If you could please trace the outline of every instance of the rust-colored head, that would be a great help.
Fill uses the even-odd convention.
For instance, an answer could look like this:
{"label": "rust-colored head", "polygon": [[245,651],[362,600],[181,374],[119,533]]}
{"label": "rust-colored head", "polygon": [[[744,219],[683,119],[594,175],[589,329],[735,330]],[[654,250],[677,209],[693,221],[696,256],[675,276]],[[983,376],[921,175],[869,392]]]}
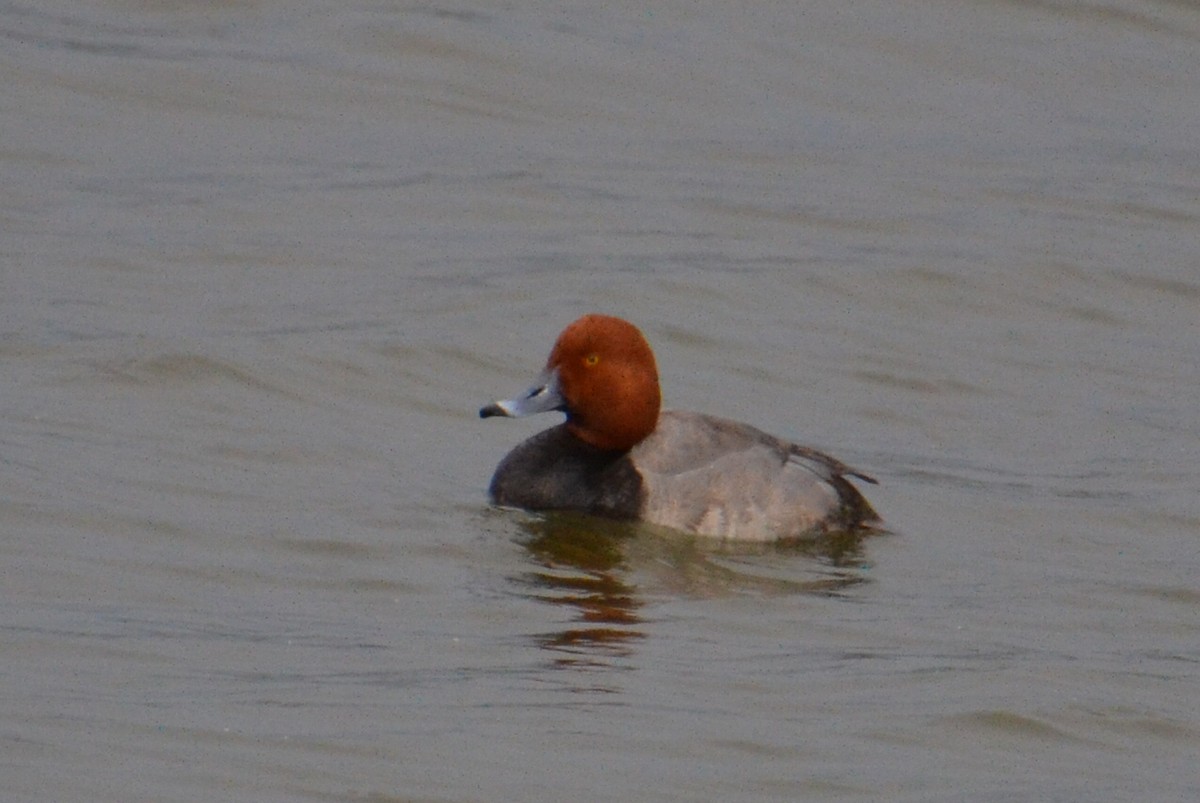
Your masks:
{"label": "rust-colored head", "polygon": [[561,333],[552,350],[545,369],[532,387],[516,398],[492,403],[480,409],[480,417],[502,416],[517,417],[548,411],[565,411],[569,431],[584,442],[604,451],[622,451],[630,449],[654,431],[662,404],[654,355],[642,333],[633,325],[619,318],[590,313],[573,322]]}
{"label": "rust-colored head", "polygon": [[603,450],[628,450],[648,436],[656,427],[661,404],[661,397],[654,355],[646,339],[636,327],[623,319],[597,314],[588,314],[571,323],[560,335],[548,359],[546,370],[557,375],[560,393],[565,401],[569,430],[581,440]]}

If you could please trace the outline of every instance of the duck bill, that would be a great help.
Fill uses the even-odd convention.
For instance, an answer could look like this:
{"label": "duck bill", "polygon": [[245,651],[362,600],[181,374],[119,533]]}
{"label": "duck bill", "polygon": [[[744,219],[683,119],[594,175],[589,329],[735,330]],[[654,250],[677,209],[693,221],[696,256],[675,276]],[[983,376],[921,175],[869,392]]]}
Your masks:
{"label": "duck bill", "polygon": [[516,418],[549,411],[565,411],[566,403],[560,391],[558,373],[554,370],[547,370],[540,375],[533,386],[516,398],[494,402],[480,409],[479,414],[481,418],[499,416]]}

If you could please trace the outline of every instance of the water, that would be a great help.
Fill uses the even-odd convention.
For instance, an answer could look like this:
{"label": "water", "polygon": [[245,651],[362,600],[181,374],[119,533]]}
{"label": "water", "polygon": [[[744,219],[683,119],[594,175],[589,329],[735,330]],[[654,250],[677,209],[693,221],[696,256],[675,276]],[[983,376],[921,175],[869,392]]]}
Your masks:
{"label": "water", "polygon": [[[5,800],[1192,800],[1200,795],[1198,401],[1200,272],[1200,11],[1188,3],[1119,3],[595,4],[580,7],[281,3],[20,2],[0,4],[0,270],[0,530],[2,759]],[[656,347],[668,405],[727,415],[823,448],[882,479],[868,494],[892,533],[801,548],[728,550],[683,537],[567,516],[544,519],[488,509],[483,494],[493,466],[516,441],[552,421],[478,421],[477,407],[524,385],[565,323],[594,309],[634,319]]]}

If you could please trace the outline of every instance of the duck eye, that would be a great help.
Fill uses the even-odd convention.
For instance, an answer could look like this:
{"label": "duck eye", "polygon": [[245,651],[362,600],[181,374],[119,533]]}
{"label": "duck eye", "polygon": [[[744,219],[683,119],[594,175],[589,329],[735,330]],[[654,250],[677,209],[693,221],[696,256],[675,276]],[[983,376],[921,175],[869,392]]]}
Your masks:
{"label": "duck eye", "polygon": [[593,353],[588,355],[585,360],[586,365],[590,366],[594,366],[598,364],[600,360],[599,356]]}

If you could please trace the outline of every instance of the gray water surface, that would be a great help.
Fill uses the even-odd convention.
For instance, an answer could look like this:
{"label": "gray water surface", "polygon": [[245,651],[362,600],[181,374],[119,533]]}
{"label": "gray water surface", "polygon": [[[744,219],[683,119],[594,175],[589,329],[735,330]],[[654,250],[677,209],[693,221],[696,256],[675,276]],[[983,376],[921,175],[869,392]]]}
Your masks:
{"label": "gray water surface", "polygon": [[[1176,2],[482,4],[70,2],[0,2],[0,644],[0,796],[10,801],[597,800],[1191,801],[1200,798],[1200,427],[1200,7]],[[543,421],[479,421],[479,405],[525,386],[565,324],[591,310],[636,321],[656,348],[668,406],[726,415],[827,450],[882,480],[867,491],[890,533],[786,548],[735,548],[627,525],[489,509],[484,492],[495,462]]]}

